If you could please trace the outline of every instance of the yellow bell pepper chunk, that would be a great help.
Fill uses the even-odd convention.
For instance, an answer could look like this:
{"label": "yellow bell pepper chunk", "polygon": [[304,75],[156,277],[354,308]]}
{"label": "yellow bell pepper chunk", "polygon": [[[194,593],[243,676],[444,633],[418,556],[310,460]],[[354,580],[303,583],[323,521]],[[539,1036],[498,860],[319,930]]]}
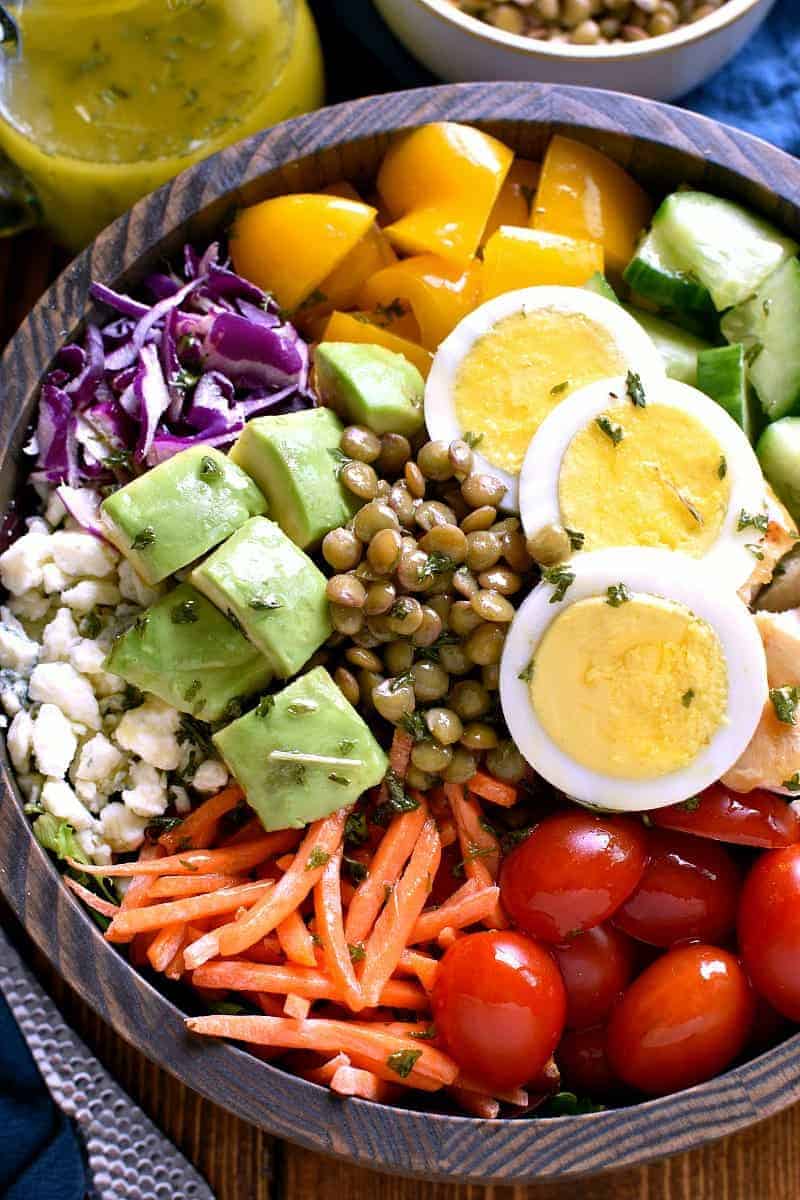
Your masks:
{"label": "yellow bell pepper chunk", "polygon": [[398,301],[407,301],[419,326],[421,343],[426,349],[434,351],[465,315],[474,309],[480,301],[480,263],[473,261],[464,269],[434,255],[422,255],[402,260],[376,273],[364,284],[359,293],[359,304],[366,309],[386,310]]}
{"label": "yellow bell pepper chunk", "polygon": [[447,122],[440,122],[424,126],[395,140],[384,157],[377,177],[377,189],[392,219],[386,230],[387,235],[399,251],[409,254],[435,253],[463,265],[475,254],[488,219],[513,160],[513,152],[500,141],[470,126]]}
{"label": "yellow bell pepper chunk", "polygon": [[418,368],[423,377],[427,377],[432,361],[432,354],[413,342],[392,332],[387,326],[375,323],[381,320],[378,313],[346,313],[337,311],[332,313],[319,340],[323,341],[354,342],[380,345],[397,353],[402,354]]}
{"label": "yellow bell pepper chunk", "polygon": [[543,285],[583,286],[595,272],[603,272],[604,254],[600,244],[527,228],[502,225],[488,240],[484,249],[482,297],[485,301],[503,293],[521,288]]}
{"label": "yellow bell pepper chunk", "polygon": [[582,143],[557,135],[552,138],[545,156],[531,224],[535,228],[572,237],[602,242],[609,270],[620,274],[632,257],[638,235],[648,223],[652,212],[652,204],[647,194],[631,176],[614,161],[595,149]]}
{"label": "yellow bell pepper chunk", "polygon": [[319,289],[331,309],[347,309],[355,306],[360,289],[375,274],[397,262],[397,257],[384,233],[377,225],[373,224],[361,240],[344,259],[319,285]]}
{"label": "yellow bell pepper chunk", "polygon": [[239,212],[231,235],[230,248],[235,270],[265,290],[273,293],[281,307],[291,312],[310,296],[358,244],[373,224],[377,212],[371,206],[345,198],[322,194],[295,194],[272,198]]}
{"label": "yellow bell pepper chunk", "polygon": [[501,225],[520,226],[527,226],[530,221],[541,171],[540,164],[518,157],[513,162],[487,222],[483,237],[484,243]]}

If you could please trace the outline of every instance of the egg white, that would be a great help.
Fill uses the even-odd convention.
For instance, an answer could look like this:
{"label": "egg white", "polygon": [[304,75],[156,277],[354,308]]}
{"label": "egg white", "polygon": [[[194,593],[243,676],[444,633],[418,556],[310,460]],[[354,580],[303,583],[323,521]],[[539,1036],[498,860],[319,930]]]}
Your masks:
{"label": "egg white", "polygon": [[[438,348],[426,383],[424,407],[426,425],[431,439],[448,442],[463,437],[465,431],[458,421],[455,402],[455,385],[458,369],[475,342],[502,319],[520,312],[526,313],[545,308],[584,316],[604,329],[630,369],[639,374],[646,389],[665,379],[663,361],[654,343],[637,322],[616,303],[582,288],[553,285],[533,287],[505,293],[483,304],[462,320]],[[506,484],[507,491],[500,506],[509,511],[518,511],[518,477],[501,469],[475,450],[476,470],[494,475]],[[564,362],[564,375],[568,377],[570,363]]]}
{"label": "egg white", "polygon": [[[725,458],[730,486],[730,501],[716,540],[703,557],[720,581],[736,589],[745,583],[758,563],[754,553],[764,536],[751,526],[739,531],[738,522],[741,511],[758,514],[765,513],[765,483],[758,459],[743,431],[724,409],[705,394],[686,384],[666,378],[646,393],[648,404],[668,406],[685,412],[702,423],[716,439]],[[532,536],[547,525],[560,524],[559,479],[563,459],[574,437],[609,407],[611,393],[620,398],[625,398],[626,381],[621,377],[592,383],[569,396],[545,419],[529,445],[519,478],[519,510],[526,536]]]}
{"label": "egg white", "polygon": [[[512,737],[526,760],[548,782],[582,804],[607,810],[644,811],[684,801],[714,782],[737,761],[756,731],[768,693],[765,654],[755,621],[736,594],[718,584],[716,573],[705,563],[672,551],[632,547],[579,554],[568,565],[576,577],[562,600],[552,603],[553,586],[543,581],[528,595],[512,622],[501,661],[500,692],[503,713]],[[634,596],[654,596],[680,603],[715,629],[725,657],[728,676],[728,699],[726,717],[707,747],[687,766],[655,779],[630,780],[609,776],[573,761],[550,737],[541,724],[532,705],[528,683],[518,677],[530,663],[547,628],[563,609],[582,599],[605,596],[607,588],[623,581]]]}

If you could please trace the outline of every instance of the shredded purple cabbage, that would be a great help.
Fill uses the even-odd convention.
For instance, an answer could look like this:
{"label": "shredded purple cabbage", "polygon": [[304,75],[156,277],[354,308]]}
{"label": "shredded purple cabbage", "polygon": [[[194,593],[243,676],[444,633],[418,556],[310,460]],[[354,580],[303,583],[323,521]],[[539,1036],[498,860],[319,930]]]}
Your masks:
{"label": "shredded purple cabbage", "polygon": [[280,313],[272,298],[220,261],[219,245],[215,242],[201,255],[191,245],[184,248],[181,273],[160,271],[144,281],[150,302],[132,298],[98,282],[91,286],[92,297],[114,313],[105,325],[89,324],[83,344],[64,346],[41,388],[38,423],[30,450],[38,455],[32,482],[59,486],[59,494],[73,517],[92,532],[96,531],[97,489],[123,481],[194,444],[224,447],[235,439],[249,418],[265,412],[288,412],[314,406],[314,398],[308,386],[308,347],[296,330]]}

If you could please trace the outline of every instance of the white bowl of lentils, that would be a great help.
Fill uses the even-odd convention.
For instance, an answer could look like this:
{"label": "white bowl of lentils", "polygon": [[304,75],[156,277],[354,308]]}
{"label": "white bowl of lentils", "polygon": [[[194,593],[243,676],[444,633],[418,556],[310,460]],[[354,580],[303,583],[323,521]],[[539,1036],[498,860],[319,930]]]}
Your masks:
{"label": "white bowl of lentils", "polygon": [[376,6],[394,33],[423,64],[445,81],[516,80],[591,86],[627,92],[665,101],[688,92],[718,70],[740,50],[770,12],[775,0],[375,0]]}

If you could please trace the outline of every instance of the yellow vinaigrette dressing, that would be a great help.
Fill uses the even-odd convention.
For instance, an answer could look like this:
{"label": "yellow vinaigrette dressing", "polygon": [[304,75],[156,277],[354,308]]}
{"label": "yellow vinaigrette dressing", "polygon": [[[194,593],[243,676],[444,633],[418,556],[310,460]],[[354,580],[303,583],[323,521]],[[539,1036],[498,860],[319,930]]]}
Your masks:
{"label": "yellow vinaigrette dressing", "polygon": [[316,31],[305,0],[24,0],[4,6],[18,27],[18,46],[7,49],[0,63],[0,145],[30,179],[42,205],[46,223],[69,247],[78,248],[134,201],[197,160],[249,134],[322,103],[322,65]]}

